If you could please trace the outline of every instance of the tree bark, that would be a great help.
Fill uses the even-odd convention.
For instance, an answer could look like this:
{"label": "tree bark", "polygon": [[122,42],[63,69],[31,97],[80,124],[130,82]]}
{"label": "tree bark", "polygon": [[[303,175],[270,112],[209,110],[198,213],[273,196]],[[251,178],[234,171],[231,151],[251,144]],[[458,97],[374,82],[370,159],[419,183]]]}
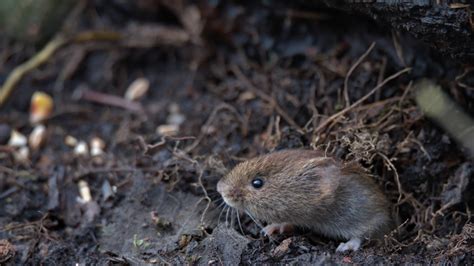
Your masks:
{"label": "tree bark", "polygon": [[303,6],[310,7],[325,6],[353,14],[355,13],[364,15],[372,18],[378,23],[389,25],[390,27],[399,31],[408,32],[417,39],[428,44],[432,48],[461,62],[474,62],[474,25],[471,8],[474,8],[474,1],[470,0],[463,3],[452,3],[452,1],[442,0],[415,0],[411,1],[401,0],[372,0],[368,1],[346,0],[302,0],[298,2]]}

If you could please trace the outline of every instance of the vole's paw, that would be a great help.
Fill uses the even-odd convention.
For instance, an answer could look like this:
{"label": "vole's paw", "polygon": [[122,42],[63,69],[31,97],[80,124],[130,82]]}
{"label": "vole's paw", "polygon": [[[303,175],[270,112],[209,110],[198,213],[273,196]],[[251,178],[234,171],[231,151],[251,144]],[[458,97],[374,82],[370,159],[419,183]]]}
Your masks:
{"label": "vole's paw", "polygon": [[354,251],[357,251],[359,248],[361,244],[361,239],[359,238],[353,238],[348,241],[344,243],[340,243],[336,250],[336,252]]}
{"label": "vole's paw", "polygon": [[271,236],[277,234],[284,234],[291,233],[295,230],[294,229],[293,225],[286,223],[282,223],[284,224],[270,224],[266,226],[262,229],[262,233],[266,236]]}

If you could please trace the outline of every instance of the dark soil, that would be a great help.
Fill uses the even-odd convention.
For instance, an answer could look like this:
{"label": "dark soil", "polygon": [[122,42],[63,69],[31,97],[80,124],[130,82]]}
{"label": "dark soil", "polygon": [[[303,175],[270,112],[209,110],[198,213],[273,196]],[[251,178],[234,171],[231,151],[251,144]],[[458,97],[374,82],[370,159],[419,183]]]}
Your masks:
{"label": "dark soil", "polygon": [[[54,97],[54,115],[46,122],[47,140],[39,150],[31,151],[28,161],[15,159],[16,150],[1,142],[0,152],[0,264],[142,264],[146,263],[201,264],[309,263],[314,264],[437,263],[474,264],[474,230],[470,212],[474,203],[471,160],[464,149],[440,128],[425,117],[414,101],[413,82],[422,77],[431,78],[470,114],[474,114],[474,75],[471,68],[444,58],[402,33],[394,33],[365,19],[329,10],[290,10],[258,4],[238,4],[210,1],[195,5],[166,3],[174,1],[90,1],[67,34],[89,30],[106,29],[129,34],[126,41],[93,40],[68,44],[55,53],[46,64],[28,74],[17,87],[0,113],[1,131],[9,127],[27,135],[34,129],[29,123],[29,102],[34,91],[44,91]],[[320,148],[341,159],[358,162],[367,168],[392,202],[400,224],[379,246],[368,242],[359,252],[340,254],[334,252],[338,242],[305,232],[271,241],[260,236],[258,226],[246,216],[240,216],[241,229],[234,213],[223,213],[215,186],[220,178],[240,160],[283,148]],[[141,76],[151,83],[147,96],[140,100],[141,112],[130,111],[128,106],[115,107],[76,95],[87,90],[122,96],[130,83]],[[41,48],[14,42],[5,37],[1,44],[0,81],[4,81],[14,68],[35,54]],[[343,82],[350,68],[367,50],[374,41],[376,46],[348,78],[347,95],[351,104],[363,97],[386,78],[407,67],[413,69],[389,82],[365,101],[329,123],[327,118],[347,107]],[[104,154],[97,156],[79,156],[64,142],[67,135],[88,142],[95,136],[105,140]],[[149,36],[145,24],[172,27],[173,32],[149,41],[136,36]],[[179,125],[176,136],[164,137],[156,128],[168,124]],[[86,181],[93,200],[82,202],[79,186]],[[131,23],[138,25],[133,35],[125,28]],[[188,38],[184,42],[175,37],[184,32]]]}

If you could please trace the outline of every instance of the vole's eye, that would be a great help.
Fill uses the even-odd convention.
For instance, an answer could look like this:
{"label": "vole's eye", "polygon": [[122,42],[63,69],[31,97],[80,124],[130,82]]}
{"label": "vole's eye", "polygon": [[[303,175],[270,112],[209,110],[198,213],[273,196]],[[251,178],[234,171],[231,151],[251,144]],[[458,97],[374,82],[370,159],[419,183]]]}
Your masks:
{"label": "vole's eye", "polygon": [[257,177],[258,178],[254,178],[251,183],[254,188],[258,189],[262,187],[264,183],[262,179]]}

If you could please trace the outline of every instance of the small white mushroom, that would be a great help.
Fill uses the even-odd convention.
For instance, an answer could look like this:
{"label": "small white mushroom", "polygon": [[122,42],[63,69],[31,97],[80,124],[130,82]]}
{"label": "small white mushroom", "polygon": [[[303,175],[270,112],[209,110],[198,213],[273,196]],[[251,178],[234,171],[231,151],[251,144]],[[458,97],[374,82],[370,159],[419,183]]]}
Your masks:
{"label": "small white mushroom", "polygon": [[101,139],[97,137],[95,137],[91,139],[90,143],[91,151],[91,155],[94,156],[98,156],[104,153],[103,149],[105,148],[105,142]]}
{"label": "small white mushroom", "polygon": [[28,140],[30,148],[34,150],[38,149],[45,142],[46,138],[46,132],[47,134],[46,127],[43,125],[37,125],[30,134]]}
{"label": "small white mushroom", "polygon": [[75,137],[68,135],[67,135],[64,140],[65,144],[71,147],[76,147],[78,143],[78,141]]}
{"label": "small white mushroom", "polygon": [[159,135],[164,136],[176,136],[179,131],[179,126],[175,124],[165,124],[157,127],[156,131]]}
{"label": "small white mushroom", "polygon": [[90,202],[92,199],[91,192],[89,186],[87,182],[83,180],[80,180],[78,183],[79,192],[80,196],[80,201],[82,201],[84,203]]}
{"label": "small white mushroom", "polygon": [[75,147],[74,150],[74,154],[81,156],[85,156],[88,155],[89,151],[87,143],[84,141],[79,141]]}
{"label": "small white mushroom", "polygon": [[138,78],[130,84],[130,85],[127,89],[124,97],[128,100],[135,101],[140,99],[145,95],[148,90],[150,86],[150,82],[145,78]]}

